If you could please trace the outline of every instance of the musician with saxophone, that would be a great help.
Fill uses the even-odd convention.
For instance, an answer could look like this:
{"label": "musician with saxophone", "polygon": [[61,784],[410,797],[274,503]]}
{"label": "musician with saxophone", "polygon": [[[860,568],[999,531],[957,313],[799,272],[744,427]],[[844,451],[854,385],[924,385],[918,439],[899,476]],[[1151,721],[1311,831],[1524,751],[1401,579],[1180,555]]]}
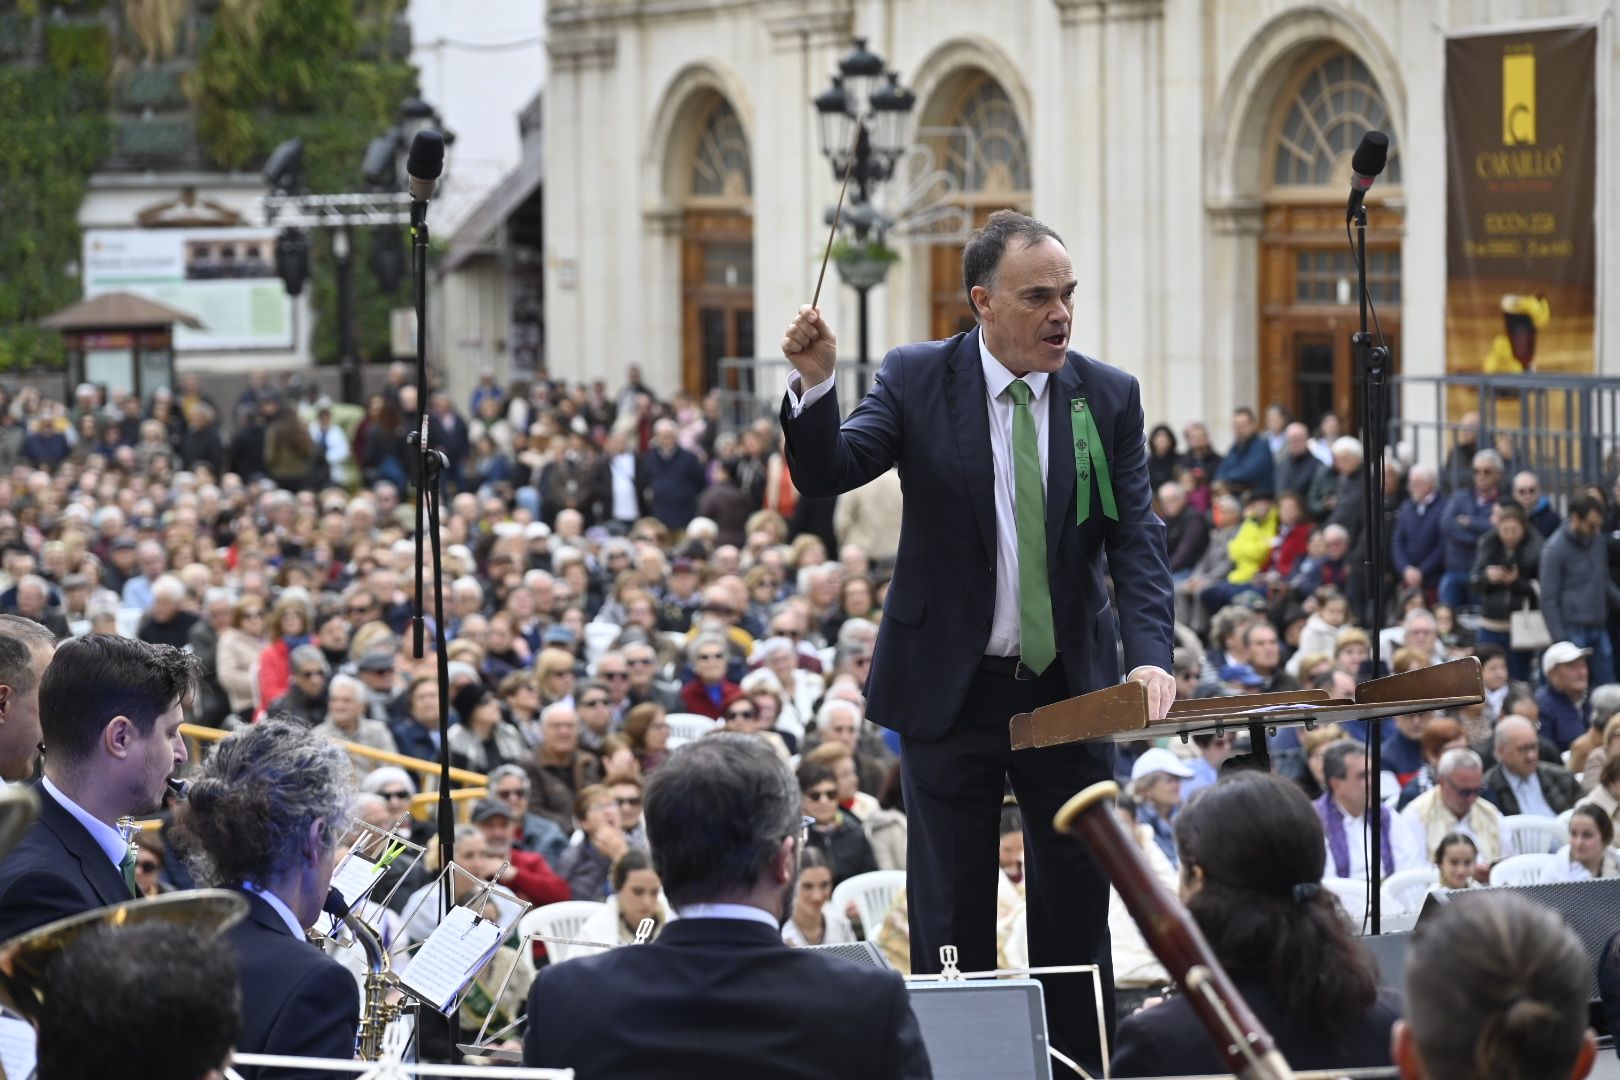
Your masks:
{"label": "musician with saxophone", "polygon": [[[346,752],[297,723],[273,717],[222,739],[194,778],[178,821],[182,842],[191,854],[199,880],[244,892],[251,908],[247,917],[222,936],[235,952],[242,995],[242,1032],[236,1047],[241,1052],[347,1059],[354,1056],[360,1007],[353,978],[343,966],[306,942],[304,932],[322,912],[334,866],[336,845],[345,829],[352,796],[351,768]],[[283,1069],[240,1069],[246,1080],[315,1080],[329,1073]]]}
{"label": "musician with saxophone", "polygon": [[[1282,1057],[1296,1070],[1390,1066],[1391,1029],[1400,1010],[1393,994],[1379,994],[1372,958],[1354,937],[1335,896],[1321,887],[1326,850],[1320,818],[1297,785],[1271,774],[1249,771],[1228,775],[1198,794],[1177,818],[1174,832],[1181,859],[1180,892],[1195,923],[1258,1021],[1273,1034]],[[1116,1077],[1171,1076],[1228,1072],[1228,1066],[1198,1018],[1186,987],[1181,995],[1121,1020],[1111,1070]]]}

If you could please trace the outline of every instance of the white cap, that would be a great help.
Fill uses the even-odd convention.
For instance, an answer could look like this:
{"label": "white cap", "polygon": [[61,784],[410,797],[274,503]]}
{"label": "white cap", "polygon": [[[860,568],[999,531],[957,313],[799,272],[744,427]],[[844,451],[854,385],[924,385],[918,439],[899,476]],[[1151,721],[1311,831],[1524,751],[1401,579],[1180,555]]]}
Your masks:
{"label": "white cap", "polygon": [[1193,777],[1193,771],[1187,766],[1170,750],[1158,747],[1152,747],[1143,752],[1132,766],[1131,779],[1134,782],[1149,774],[1161,772],[1183,779]]}
{"label": "white cap", "polygon": [[1543,674],[1547,675],[1557,666],[1590,656],[1594,650],[1590,648],[1582,648],[1569,641],[1560,641],[1550,646],[1544,651],[1541,663]]}
{"label": "white cap", "polygon": [[543,522],[531,522],[524,528],[524,535],[526,539],[530,540],[549,537],[551,534],[551,528]]}

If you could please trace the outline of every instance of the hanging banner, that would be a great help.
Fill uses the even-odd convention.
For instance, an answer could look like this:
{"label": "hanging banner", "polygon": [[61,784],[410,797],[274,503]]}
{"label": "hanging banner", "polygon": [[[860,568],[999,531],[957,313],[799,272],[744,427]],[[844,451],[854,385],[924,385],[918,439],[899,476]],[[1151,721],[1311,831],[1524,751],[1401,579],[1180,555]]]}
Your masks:
{"label": "hanging banner", "polygon": [[1590,374],[1594,370],[1595,320],[1596,30],[1592,26],[1451,38],[1446,44],[1446,110],[1448,162],[1447,368],[1451,372]]}

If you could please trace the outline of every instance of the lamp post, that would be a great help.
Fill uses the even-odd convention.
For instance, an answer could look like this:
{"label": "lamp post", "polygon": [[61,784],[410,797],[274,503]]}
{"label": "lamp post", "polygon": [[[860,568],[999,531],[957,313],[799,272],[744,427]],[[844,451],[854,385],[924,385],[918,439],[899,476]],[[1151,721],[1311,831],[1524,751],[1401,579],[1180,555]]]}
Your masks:
{"label": "lamp post", "polygon": [[[835,257],[841,278],[858,293],[857,390],[864,395],[868,382],[869,350],[868,291],[883,282],[894,257],[882,241],[891,221],[871,205],[873,191],[891,177],[896,163],[907,146],[907,121],[916,96],[900,84],[898,72],[886,70],[884,60],[867,48],[866,38],[855,38],[852,49],[841,60],[828,88],[812,100],[817,113],[819,145],[840,184],[848,176],[850,209],[842,216],[850,236]],[[827,219],[830,225],[835,213],[829,209]]]}

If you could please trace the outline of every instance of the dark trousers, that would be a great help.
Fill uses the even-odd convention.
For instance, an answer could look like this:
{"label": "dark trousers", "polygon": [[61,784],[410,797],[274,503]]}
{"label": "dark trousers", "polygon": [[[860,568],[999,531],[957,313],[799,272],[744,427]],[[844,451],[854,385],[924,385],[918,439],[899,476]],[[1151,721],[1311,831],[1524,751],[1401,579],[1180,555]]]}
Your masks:
{"label": "dark trousers", "polygon": [[[1069,697],[1061,664],[1054,663],[1040,679],[1027,681],[979,670],[952,728],[939,740],[903,739],[902,778],[908,821],[908,899],[911,966],[916,973],[938,973],[942,945],[957,946],[960,971],[985,971],[996,967],[995,934],[999,819],[1006,782],[1009,776],[1022,813],[1026,843],[1026,916],[1031,966],[1100,964],[1106,1029],[1111,1043],[1114,1029],[1111,956],[1107,925],[1110,883],[1078,838],[1055,833],[1052,817],[1069,798],[1095,782],[1111,779],[1111,757],[1079,744],[1011,752],[1008,725],[1011,716]],[[1041,976],[1052,1044],[1099,1076],[1102,1068],[1092,978],[1083,973]]]}

